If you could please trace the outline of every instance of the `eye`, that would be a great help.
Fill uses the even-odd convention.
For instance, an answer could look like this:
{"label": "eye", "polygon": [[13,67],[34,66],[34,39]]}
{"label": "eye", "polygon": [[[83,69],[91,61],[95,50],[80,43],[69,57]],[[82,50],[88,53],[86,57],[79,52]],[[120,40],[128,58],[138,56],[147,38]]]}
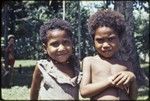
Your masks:
{"label": "eye", "polygon": [[64,40],[63,43],[65,45],[70,45],[71,44],[70,40]]}
{"label": "eye", "polygon": [[99,43],[103,43],[104,41],[104,39],[102,38],[98,38],[95,40]]}
{"label": "eye", "polygon": [[59,43],[57,42],[53,42],[49,44],[54,47],[58,47],[59,45]]}
{"label": "eye", "polygon": [[109,36],[108,40],[111,41],[115,40],[117,38],[114,36],[110,37]]}

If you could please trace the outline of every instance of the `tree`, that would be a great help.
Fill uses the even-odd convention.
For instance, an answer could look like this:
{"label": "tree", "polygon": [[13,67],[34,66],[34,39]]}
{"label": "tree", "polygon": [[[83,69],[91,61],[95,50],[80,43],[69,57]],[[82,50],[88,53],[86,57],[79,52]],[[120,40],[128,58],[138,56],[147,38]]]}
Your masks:
{"label": "tree", "polygon": [[[2,24],[3,28],[2,26],[3,30],[3,33],[2,34],[4,35],[4,39],[7,39],[8,29],[8,24],[7,20],[9,19],[8,16],[8,6],[9,8],[8,4],[3,5],[5,4],[1,5],[3,6],[2,12],[3,12],[2,17],[3,23]],[[3,52],[2,57],[3,55],[5,62],[4,60],[6,67],[7,65],[7,61],[5,60],[9,59],[7,57],[7,53],[4,52],[5,49],[7,45],[7,40],[4,40],[4,45],[5,46],[1,47],[2,54]]]}
{"label": "tree", "polygon": [[[43,54],[39,51],[42,51],[41,46],[39,42],[39,29],[42,24],[47,21],[51,19],[56,17],[59,18],[63,18],[62,15],[62,1],[58,0],[54,0],[50,1],[12,1],[4,2],[2,8],[2,16],[3,14],[2,23],[6,21],[5,25],[2,25],[2,29],[5,29],[6,32],[5,35],[3,30],[2,36],[6,36],[5,40],[7,36],[6,34],[13,32],[13,33],[16,37],[16,59],[36,59],[41,58]],[[81,54],[82,59],[87,54],[90,49],[90,47],[86,48],[84,47],[88,42],[85,43],[84,40],[88,38],[87,33],[87,27],[85,27],[89,12],[88,12],[84,8],[80,9],[80,15],[81,22],[80,22],[82,26],[80,26],[82,30],[82,34],[81,35],[79,31],[78,33],[78,25],[79,25],[78,21],[78,17],[79,11],[78,13],[78,8],[80,5],[78,7],[78,1],[65,1],[66,5],[65,19],[70,22],[72,26],[73,36],[75,40],[75,46],[76,54],[78,53],[79,49],[82,50]],[[5,14],[4,6],[7,6],[7,14]],[[81,43],[78,42],[78,35],[80,35],[81,41]],[[89,44],[86,45],[90,46]],[[8,16],[7,17],[3,17],[6,16]],[[10,19],[8,20],[6,18]],[[6,26],[5,28],[3,27]]]}
{"label": "tree", "polygon": [[135,46],[134,33],[133,35],[134,31],[134,25],[133,8],[133,1],[115,1],[115,8],[114,6],[115,10],[116,10],[122,13],[123,14],[124,14],[126,22],[126,32],[123,36],[122,42],[121,43],[123,47],[122,48],[120,52],[119,53],[118,57],[124,60],[129,61],[132,63],[133,70],[137,78],[138,83],[139,85],[143,85],[147,84],[148,86],[148,79],[140,67],[139,57],[137,51],[136,44]]}
{"label": "tree", "polygon": [[[140,58],[141,63],[144,63],[149,62],[149,5],[148,1],[146,2],[147,1],[140,2],[142,1],[137,1],[133,4],[135,4],[134,7],[134,13],[136,14],[135,19],[136,21],[134,22],[135,28],[134,26],[135,30],[134,33],[137,48],[138,52],[139,53],[141,57]],[[140,6],[135,6],[138,5]]]}

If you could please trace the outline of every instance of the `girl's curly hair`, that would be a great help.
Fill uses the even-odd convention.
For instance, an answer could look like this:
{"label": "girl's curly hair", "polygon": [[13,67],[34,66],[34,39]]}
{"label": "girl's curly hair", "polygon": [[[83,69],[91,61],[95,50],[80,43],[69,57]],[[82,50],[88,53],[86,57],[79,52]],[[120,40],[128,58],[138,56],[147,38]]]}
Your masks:
{"label": "girl's curly hair", "polygon": [[56,29],[65,30],[70,37],[71,39],[72,37],[72,33],[71,24],[70,26],[69,22],[66,21],[61,19],[55,18],[51,20],[46,23],[40,27],[40,31],[41,41],[45,44],[46,44],[48,40],[47,36],[47,32],[48,30],[52,30]]}
{"label": "girl's curly hair", "polygon": [[89,33],[92,34],[93,39],[94,37],[95,32],[98,27],[102,27],[104,26],[112,28],[115,32],[116,31],[120,38],[121,36],[125,31],[125,21],[124,16],[120,13],[116,11],[106,10],[98,10],[97,12],[90,17],[88,21],[88,25]]}

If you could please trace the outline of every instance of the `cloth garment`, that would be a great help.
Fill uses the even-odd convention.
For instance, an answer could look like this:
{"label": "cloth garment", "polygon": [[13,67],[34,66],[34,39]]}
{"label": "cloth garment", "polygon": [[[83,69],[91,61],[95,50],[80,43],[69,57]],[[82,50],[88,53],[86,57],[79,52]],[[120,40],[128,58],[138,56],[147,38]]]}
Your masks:
{"label": "cloth garment", "polygon": [[39,93],[39,98],[37,99],[46,100],[78,100],[79,84],[81,80],[81,76],[80,69],[79,65],[74,66],[75,73],[75,77],[71,78],[63,74],[60,70],[56,68],[52,61],[46,60],[39,60],[37,63],[39,68],[42,73],[43,80],[41,82]]}

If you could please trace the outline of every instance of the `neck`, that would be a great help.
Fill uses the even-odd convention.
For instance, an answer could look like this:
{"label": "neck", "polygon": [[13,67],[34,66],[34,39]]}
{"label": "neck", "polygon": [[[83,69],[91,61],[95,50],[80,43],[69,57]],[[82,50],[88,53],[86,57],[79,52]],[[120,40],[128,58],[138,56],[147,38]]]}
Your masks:
{"label": "neck", "polygon": [[56,65],[59,66],[64,66],[64,67],[69,65],[69,61],[63,62],[59,62],[53,59],[48,59],[51,61]]}
{"label": "neck", "polygon": [[103,56],[99,54],[98,56],[103,60],[110,61],[112,61],[116,59],[114,56],[110,57],[103,57]]}

